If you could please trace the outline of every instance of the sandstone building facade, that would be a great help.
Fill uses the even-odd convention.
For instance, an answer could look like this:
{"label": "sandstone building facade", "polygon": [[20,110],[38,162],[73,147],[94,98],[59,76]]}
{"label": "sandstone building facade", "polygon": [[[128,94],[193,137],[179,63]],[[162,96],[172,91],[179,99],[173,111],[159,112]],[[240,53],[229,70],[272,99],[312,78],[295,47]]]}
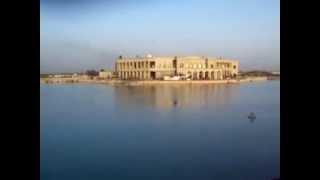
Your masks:
{"label": "sandstone building facade", "polygon": [[99,78],[107,79],[111,79],[113,74],[113,72],[109,70],[101,69],[99,72]]}
{"label": "sandstone building facade", "polygon": [[221,80],[229,78],[234,78],[238,75],[239,65],[238,61],[219,58],[213,58],[197,56],[173,57],[155,57],[148,55],[144,57],[119,57],[116,62],[115,67],[116,72],[119,78],[123,80],[150,80],[163,79],[164,76],[178,76],[187,77],[193,80]]}

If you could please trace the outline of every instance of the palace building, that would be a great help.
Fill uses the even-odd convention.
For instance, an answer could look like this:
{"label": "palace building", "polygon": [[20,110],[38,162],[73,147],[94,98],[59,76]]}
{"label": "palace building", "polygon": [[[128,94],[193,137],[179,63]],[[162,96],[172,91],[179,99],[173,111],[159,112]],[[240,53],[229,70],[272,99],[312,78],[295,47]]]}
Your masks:
{"label": "palace building", "polygon": [[193,80],[221,80],[231,78],[235,78],[238,74],[239,66],[239,62],[234,60],[225,59],[219,58],[212,58],[200,56],[170,57],[155,57],[151,55],[148,55],[144,57],[124,57],[120,56],[117,60],[115,66],[116,72],[119,78],[123,80],[151,80],[162,79],[166,76],[177,76],[189,78]]}

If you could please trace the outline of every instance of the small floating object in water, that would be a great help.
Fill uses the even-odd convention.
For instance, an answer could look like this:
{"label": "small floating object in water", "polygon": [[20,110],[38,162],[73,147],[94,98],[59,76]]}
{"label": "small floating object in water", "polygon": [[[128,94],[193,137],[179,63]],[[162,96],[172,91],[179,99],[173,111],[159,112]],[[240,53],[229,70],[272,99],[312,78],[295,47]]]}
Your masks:
{"label": "small floating object in water", "polygon": [[256,119],[256,115],[252,112],[251,112],[248,117],[248,119],[252,120]]}

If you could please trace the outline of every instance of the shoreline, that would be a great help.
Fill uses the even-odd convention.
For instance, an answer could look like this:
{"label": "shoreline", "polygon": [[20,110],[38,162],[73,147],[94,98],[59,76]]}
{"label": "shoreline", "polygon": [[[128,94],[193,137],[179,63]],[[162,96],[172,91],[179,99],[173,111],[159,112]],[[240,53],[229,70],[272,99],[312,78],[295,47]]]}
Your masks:
{"label": "shoreline", "polygon": [[85,79],[69,78],[40,78],[40,84],[93,84],[99,84],[118,85],[131,86],[148,85],[152,85],[171,84],[175,85],[180,84],[233,84],[249,82],[263,81],[276,80],[280,80],[280,78],[276,79],[271,78],[267,77],[246,77],[248,78],[241,79],[219,80],[179,80],[175,81],[165,80],[89,80]]}

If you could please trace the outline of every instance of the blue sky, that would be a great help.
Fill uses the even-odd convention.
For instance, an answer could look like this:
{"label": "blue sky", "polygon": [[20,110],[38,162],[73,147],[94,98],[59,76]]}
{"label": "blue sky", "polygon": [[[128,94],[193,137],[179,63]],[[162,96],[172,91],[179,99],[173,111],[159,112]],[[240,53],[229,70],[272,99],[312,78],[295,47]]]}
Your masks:
{"label": "blue sky", "polygon": [[240,60],[240,69],[244,70],[261,69],[280,71],[280,0],[174,0],[116,0],[41,0],[40,32],[41,44],[41,73],[53,72],[82,71],[89,69],[112,68],[116,57],[120,55],[132,56],[150,53],[154,55],[190,55],[219,56]]}

